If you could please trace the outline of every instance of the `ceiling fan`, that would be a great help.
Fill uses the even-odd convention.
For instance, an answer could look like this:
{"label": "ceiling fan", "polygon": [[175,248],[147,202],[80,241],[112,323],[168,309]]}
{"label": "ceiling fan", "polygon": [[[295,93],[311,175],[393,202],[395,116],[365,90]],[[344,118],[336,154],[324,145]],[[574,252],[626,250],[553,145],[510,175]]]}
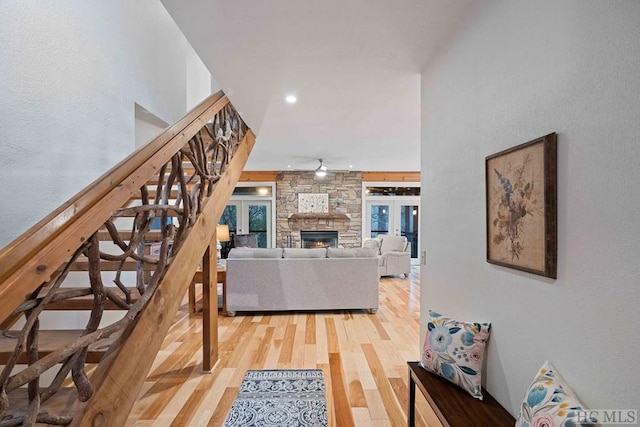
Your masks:
{"label": "ceiling fan", "polygon": [[319,165],[315,170],[315,175],[318,177],[325,177],[327,173],[327,167],[323,165],[323,161],[321,157],[319,160]]}
{"label": "ceiling fan", "polygon": [[[348,169],[339,167],[330,169],[325,164],[326,157],[297,156],[294,155],[289,157],[301,159],[296,168],[292,168],[289,165],[289,170],[296,171],[307,171],[314,172],[315,176],[319,178],[323,178],[330,172],[351,172],[351,165]],[[333,164],[338,162],[343,158],[331,156],[331,164]]]}

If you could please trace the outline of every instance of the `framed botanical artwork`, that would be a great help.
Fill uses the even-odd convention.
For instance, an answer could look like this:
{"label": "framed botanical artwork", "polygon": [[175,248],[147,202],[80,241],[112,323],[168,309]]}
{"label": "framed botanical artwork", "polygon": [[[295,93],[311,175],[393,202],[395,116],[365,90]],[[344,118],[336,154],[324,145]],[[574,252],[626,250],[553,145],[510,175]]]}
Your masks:
{"label": "framed botanical artwork", "polygon": [[328,193],[298,193],[298,213],[329,213]]}
{"label": "framed botanical artwork", "polygon": [[547,135],[486,157],[485,162],[486,196],[486,254],[487,262],[556,279],[557,270],[557,150],[556,133]]}

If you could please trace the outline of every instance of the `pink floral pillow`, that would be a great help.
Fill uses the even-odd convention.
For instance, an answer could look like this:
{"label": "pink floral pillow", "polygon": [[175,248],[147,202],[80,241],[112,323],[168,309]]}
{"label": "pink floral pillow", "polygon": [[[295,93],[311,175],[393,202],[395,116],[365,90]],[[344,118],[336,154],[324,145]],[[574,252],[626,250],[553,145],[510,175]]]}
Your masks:
{"label": "pink floral pillow", "polygon": [[430,320],[427,325],[427,331],[420,364],[425,369],[441,376],[462,388],[476,398],[482,400],[481,385],[481,374],[485,345],[489,337],[491,327],[491,323],[471,323],[454,320],[443,316],[433,311],[429,311]]}

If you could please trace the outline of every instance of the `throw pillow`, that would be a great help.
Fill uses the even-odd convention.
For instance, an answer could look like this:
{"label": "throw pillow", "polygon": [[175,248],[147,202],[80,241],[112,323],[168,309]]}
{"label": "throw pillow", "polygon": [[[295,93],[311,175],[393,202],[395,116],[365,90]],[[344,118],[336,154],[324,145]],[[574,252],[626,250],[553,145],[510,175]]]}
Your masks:
{"label": "throw pillow", "polygon": [[481,373],[483,362],[485,345],[489,337],[491,327],[491,323],[471,323],[450,319],[430,310],[429,314],[430,318],[428,324],[420,365],[429,371],[439,375],[464,389],[474,397],[482,400]]}
{"label": "throw pillow", "polygon": [[585,409],[566,382],[548,361],[545,361],[529,387],[522,402],[521,411],[516,423],[516,427],[542,427],[591,425],[596,424],[598,420],[590,416],[591,411]]}
{"label": "throw pillow", "polygon": [[374,249],[376,250],[378,255],[380,254],[381,241],[377,238],[365,238],[363,242],[362,247],[365,248]]}

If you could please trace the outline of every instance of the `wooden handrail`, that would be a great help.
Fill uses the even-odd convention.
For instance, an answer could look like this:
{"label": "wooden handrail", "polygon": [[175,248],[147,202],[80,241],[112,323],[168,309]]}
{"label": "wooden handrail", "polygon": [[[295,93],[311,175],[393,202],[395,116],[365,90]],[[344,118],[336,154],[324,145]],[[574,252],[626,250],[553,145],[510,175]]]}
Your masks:
{"label": "wooden handrail", "polygon": [[172,126],[148,144],[136,151],[28,230],[0,251],[0,302],[0,321],[8,316],[16,306],[20,304],[26,295],[34,290],[45,280],[94,232],[148,180],[197,132],[219,111],[229,102],[227,97],[220,91],[205,100]]}

